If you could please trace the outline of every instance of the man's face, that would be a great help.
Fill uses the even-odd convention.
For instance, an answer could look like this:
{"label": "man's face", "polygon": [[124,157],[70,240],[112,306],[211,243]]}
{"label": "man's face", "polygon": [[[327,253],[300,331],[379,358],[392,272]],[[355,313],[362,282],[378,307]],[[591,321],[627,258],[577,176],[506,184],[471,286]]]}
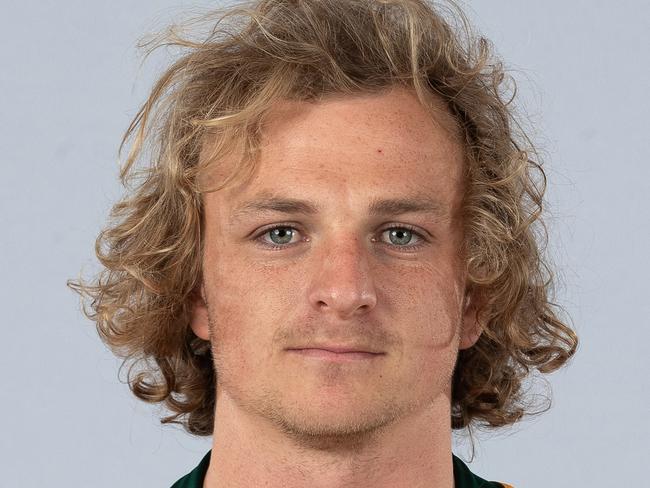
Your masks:
{"label": "man's face", "polygon": [[[208,307],[205,320],[197,310],[192,325],[196,334],[208,339],[208,325],[217,377],[218,402],[228,401],[250,414],[261,416],[283,431],[298,436],[341,436],[368,433],[436,402],[449,402],[450,383],[459,347],[468,347],[477,339],[461,327],[465,312],[463,267],[460,259],[461,229],[456,214],[459,208],[463,159],[462,147],[452,135],[450,116],[443,109],[432,119],[410,91],[397,89],[382,94],[330,99],[313,105],[288,101],[278,106],[263,131],[263,146],[255,175],[246,182],[205,195],[204,297]],[[217,164],[214,174],[230,172],[233,160]],[[341,347],[366,354],[326,352]]]}

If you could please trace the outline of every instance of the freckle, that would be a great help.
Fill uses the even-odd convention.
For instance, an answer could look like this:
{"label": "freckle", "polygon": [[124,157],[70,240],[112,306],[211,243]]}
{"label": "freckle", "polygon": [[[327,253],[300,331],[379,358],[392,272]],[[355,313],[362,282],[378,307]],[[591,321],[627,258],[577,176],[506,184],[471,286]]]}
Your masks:
{"label": "freckle", "polygon": [[378,154],[379,153],[382,153],[384,151],[381,149],[377,149]]}

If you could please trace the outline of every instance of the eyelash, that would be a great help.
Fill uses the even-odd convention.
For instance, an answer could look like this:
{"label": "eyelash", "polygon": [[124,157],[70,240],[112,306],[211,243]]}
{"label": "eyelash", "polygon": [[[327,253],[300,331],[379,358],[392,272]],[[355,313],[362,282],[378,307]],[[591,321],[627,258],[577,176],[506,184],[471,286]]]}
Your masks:
{"label": "eyelash", "polygon": [[[402,230],[408,230],[419,239],[420,239],[421,243],[416,245],[410,245],[402,246],[391,244],[382,241],[379,243],[400,250],[415,251],[425,246],[427,242],[427,240],[422,233],[417,231],[414,227],[404,224],[399,225],[393,225],[385,228],[380,231],[380,235],[389,230],[393,230],[397,229]],[[276,225],[263,229],[255,236],[254,240],[261,244],[265,248],[273,251],[287,249],[299,243],[287,244],[283,245],[271,244],[263,240],[263,237],[273,230],[278,229],[290,229],[300,231],[295,226],[288,224],[276,224]]]}

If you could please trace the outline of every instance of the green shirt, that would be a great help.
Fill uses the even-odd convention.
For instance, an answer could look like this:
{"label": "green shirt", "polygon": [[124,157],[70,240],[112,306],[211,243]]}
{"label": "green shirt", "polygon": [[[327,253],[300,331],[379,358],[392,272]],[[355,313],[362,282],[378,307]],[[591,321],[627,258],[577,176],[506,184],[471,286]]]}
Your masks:
{"label": "green shirt", "polygon": [[[453,471],[455,483],[455,488],[514,488],[507,484],[498,482],[487,481],[473,474],[462,460],[452,454],[453,464]],[[209,465],[211,452],[210,450],[204,457],[195,469],[177,481],[171,488],[202,488],[204,479]]]}

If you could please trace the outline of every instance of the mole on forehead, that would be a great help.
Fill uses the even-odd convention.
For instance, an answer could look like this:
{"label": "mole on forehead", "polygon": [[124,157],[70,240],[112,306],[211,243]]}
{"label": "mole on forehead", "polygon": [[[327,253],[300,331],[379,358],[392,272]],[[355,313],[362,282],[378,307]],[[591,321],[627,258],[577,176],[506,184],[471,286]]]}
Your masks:
{"label": "mole on forehead", "polygon": [[[330,105],[330,107],[345,107],[351,104],[356,105],[361,104],[359,110],[364,111],[364,107],[371,107],[368,115],[372,121],[378,115],[374,113],[377,109],[384,114],[392,112],[402,118],[404,108],[419,106],[435,127],[441,129],[453,139],[458,140],[462,133],[461,126],[458,119],[451,111],[446,100],[436,93],[424,92],[425,104],[420,101],[414,89],[406,87],[387,87],[386,90],[376,93],[362,93],[353,95],[337,94],[330,95],[316,102],[287,99],[279,99],[263,117],[264,125],[272,125],[276,122],[286,123],[291,119],[298,120],[306,118],[320,105]],[[387,107],[379,107],[366,104],[388,95],[392,95],[393,102]]]}

